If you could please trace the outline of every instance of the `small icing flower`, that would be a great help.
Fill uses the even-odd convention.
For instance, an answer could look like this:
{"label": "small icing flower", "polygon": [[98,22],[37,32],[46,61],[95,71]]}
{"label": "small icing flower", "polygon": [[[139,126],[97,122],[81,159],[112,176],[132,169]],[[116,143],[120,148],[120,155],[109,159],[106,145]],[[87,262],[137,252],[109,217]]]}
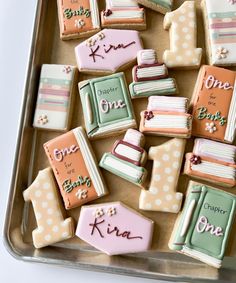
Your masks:
{"label": "small icing flower", "polygon": [[149,120],[153,118],[154,116],[153,112],[151,111],[145,111],[144,114],[144,118],[147,120]]}
{"label": "small icing flower", "polygon": [[75,193],[77,194],[75,194],[77,198],[81,200],[82,199],[86,199],[87,198],[88,190],[84,189],[80,189]]}
{"label": "small icing flower", "polygon": [[191,159],[190,157],[190,162],[195,165],[201,164],[201,157],[200,156],[192,155]]}
{"label": "small icing flower", "polygon": [[64,66],[63,71],[64,72],[67,74],[71,72],[72,70],[73,69],[69,66]]}
{"label": "small icing flower", "polygon": [[75,27],[79,28],[80,30],[85,24],[84,20],[80,19],[76,20],[75,21]]}
{"label": "small icing flower", "polygon": [[223,47],[218,47],[217,51],[216,49],[216,53],[217,59],[221,60],[219,59],[223,59],[227,58],[227,55],[229,51],[225,48]]}
{"label": "small icing flower", "polygon": [[229,3],[233,5],[236,4],[236,0],[228,0]]}
{"label": "small icing flower", "polygon": [[47,115],[44,114],[40,116],[39,117],[37,121],[38,124],[43,125],[47,124],[49,121]]}
{"label": "small icing flower", "polygon": [[86,45],[89,47],[91,47],[95,45],[96,41],[97,40],[93,38],[89,38],[86,42]]}
{"label": "small icing flower", "polygon": [[112,13],[113,12],[109,9],[103,11],[103,16],[107,17],[111,15]]}
{"label": "small icing flower", "polygon": [[110,216],[110,217],[116,214],[116,208],[112,207],[110,207],[107,211],[108,216]]}
{"label": "small icing flower", "polygon": [[104,214],[104,212],[102,208],[100,208],[96,209],[96,211],[94,213],[95,218],[99,218],[103,216]]}
{"label": "small icing flower", "polygon": [[214,122],[210,122],[212,123],[206,123],[206,126],[205,131],[207,131],[212,134],[213,133],[217,130],[217,129]]}
{"label": "small icing flower", "polygon": [[97,34],[97,35],[99,39],[100,40],[101,40],[105,38],[105,34],[101,32]]}

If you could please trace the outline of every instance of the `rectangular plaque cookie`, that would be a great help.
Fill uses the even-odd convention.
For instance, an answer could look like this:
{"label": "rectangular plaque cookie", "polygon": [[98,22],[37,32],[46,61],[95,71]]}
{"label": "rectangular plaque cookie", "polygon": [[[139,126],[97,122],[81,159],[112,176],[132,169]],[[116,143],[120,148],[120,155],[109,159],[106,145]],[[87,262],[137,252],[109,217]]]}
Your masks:
{"label": "rectangular plaque cookie", "polygon": [[70,209],[81,205],[106,195],[108,192],[103,180],[94,155],[90,146],[83,128],[79,127],[44,144],[44,148],[52,168],[63,198],[66,209]]}
{"label": "rectangular plaque cookie", "polygon": [[214,267],[219,268],[221,267],[231,228],[234,220],[235,214],[236,196],[226,192],[198,183],[190,181],[188,189],[186,201],[183,210],[177,219],[169,244],[170,249],[180,252],[197,259]]}
{"label": "rectangular plaque cookie", "polygon": [[235,102],[236,98],[235,84],[236,72],[213,66],[202,66],[199,72],[199,75],[196,84],[192,100],[192,108],[193,120],[192,135],[228,143],[232,143],[235,136],[236,106]]}

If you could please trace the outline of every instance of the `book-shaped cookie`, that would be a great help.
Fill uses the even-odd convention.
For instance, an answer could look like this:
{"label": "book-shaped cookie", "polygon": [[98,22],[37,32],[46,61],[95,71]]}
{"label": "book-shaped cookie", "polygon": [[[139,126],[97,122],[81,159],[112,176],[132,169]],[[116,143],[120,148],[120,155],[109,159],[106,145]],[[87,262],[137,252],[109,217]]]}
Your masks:
{"label": "book-shaped cookie", "polygon": [[174,250],[192,257],[217,268],[221,267],[231,228],[235,216],[236,196],[226,192],[198,183],[190,181],[188,188],[187,195],[184,207],[182,211],[179,215],[176,221],[169,244],[170,249]]}
{"label": "book-shaped cookie", "polygon": [[199,137],[203,137],[228,143],[232,143],[234,139],[235,135],[236,107],[236,99],[235,84],[236,72],[217,67],[209,66],[202,66],[199,72],[191,104],[192,104],[193,124],[192,135]]}
{"label": "book-shaped cookie", "polygon": [[136,62],[137,54],[138,51],[143,49],[141,39],[138,31],[132,30],[104,29],[102,31],[96,34],[85,41],[81,43],[75,47],[75,52],[78,68],[80,72],[86,73],[94,75],[108,75],[120,71],[122,71],[131,66]]}
{"label": "book-shaped cookie", "polygon": [[51,168],[47,168],[43,170],[40,170],[37,176],[33,182],[23,193],[24,200],[27,202],[31,202],[32,204],[37,224],[37,228],[33,230],[32,234],[33,242],[35,248],[42,248],[73,237],[75,228],[74,227],[74,220],[70,217],[65,219],[65,212],[63,206],[62,208],[61,200],[55,180]]}
{"label": "book-shaped cookie", "polygon": [[164,14],[172,10],[174,0],[137,0],[137,2],[146,7],[153,10],[161,13]]}
{"label": "book-shaped cookie", "polygon": [[121,133],[130,128],[136,128],[136,123],[131,102],[126,83],[125,78],[123,73],[119,73],[112,75],[83,81],[79,83],[79,89],[81,101],[83,109],[84,118],[86,130],[89,138],[103,137]]}
{"label": "book-shaped cookie", "polygon": [[58,12],[59,23],[60,29],[60,35],[61,39],[65,40],[86,37],[90,36],[100,30],[100,23],[98,5],[96,0],[82,0],[78,1],[66,0],[57,0]]}
{"label": "book-shaped cookie", "polygon": [[144,9],[139,7],[136,0],[128,0],[124,1],[116,0],[106,0],[106,8],[105,10],[101,12],[101,18],[102,26],[105,27],[131,29],[142,30],[146,29],[146,22],[145,11]]}
{"label": "book-shaped cookie", "polygon": [[232,187],[236,185],[236,147],[232,145],[228,145],[213,141],[199,138],[195,140],[193,151],[192,153],[186,153],[186,160],[184,172],[189,176],[208,181],[224,186],[228,187]]}
{"label": "book-shaped cookie", "polygon": [[132,98],[136,98],[147,97],[153,95],[167,95],[176,94],[178,91],[176,83],[173,78],[168,78],[168,70],[165,64],[158,63],[156,55],[156,51],[151,49],[143,49],[145,50],[140,50],[137,54],[138,65],[135,66],[132,71],[133,81],[129,86],[130,92]]}
{"label": "book-shaped cookie", "polygon": [[143,210],[156,211],[160,211],[167,212],[176,213],[180,210],[182,202],[183,194],[175,191],[178,183],[185,148],[186,140],[180,139],[175,138],[161,145],[150,148],[148,154],[148,159],[153,160],[153,166],[150,186],[148,190],[142,190],[140,195],[139,202],[139,208]]}
{"label": "book-shaped cookie", "polygon": [[206,45],[209,64],[214,65],[220,65],[229,66],[236,65],[236,56],[235,52],[236,44],[236,18],[235,20],[236,9],[235,0],[223,0],[219,1],[211,0],[203,0],[201,4],[203,9],[205,25]]}
{"label": "book-shaped cookie", "polygon": [[146,180],[147,172],[145,168],[143,167],[146,162],[146,158],[147,156],[146,152],[143,148],[145,140],[144,135],[139,132],[135,130],[129,129],[126,133],[123,140],[116,141],[110,153],[105,153],[100,161],[99,166],[137,185],[142,186]]}
{"label": "book-shaped cookie", "polygon": [[188,138],[191,136],[192,120],[192,115],[188,114],[188,99],[183,97],[165,97],[151,96],[148,100],[148,105],[147,110],[141,112],[140,131],[141,132],[146,134],[163,136],[176,137]]}
{"label": "book-shaped cookie", "polygon": [[43,64],[45,65],[42,65],[39,83],[38,95],[37,100],[33,124],[34,127],[37,128],[50,130],[65,131],[69,129],[71,120],[73,104],[73,100],[74,96],[76,83],[75,84],[76,68],[77,67],[66,65]]}
{"label": "book-shaped cookie", "polygon": [[83,128],[79,127],[58,137],[44,144],[44,148],[58,184],[66,209],[71,209],[101,197],[108,193],[106,186],[99,170],[95,156],[85,134]]}
{"label": "book-shaped cookie", "polygon": [[109,255],[114,255],[130,253],[144,252],[148,250],[151,246],[154,227],[154,222],[150,219],[144,216],[120,202],[110,202],[101,204],[85,206],[82,207],[76,232],[77,236],[99,250]]}

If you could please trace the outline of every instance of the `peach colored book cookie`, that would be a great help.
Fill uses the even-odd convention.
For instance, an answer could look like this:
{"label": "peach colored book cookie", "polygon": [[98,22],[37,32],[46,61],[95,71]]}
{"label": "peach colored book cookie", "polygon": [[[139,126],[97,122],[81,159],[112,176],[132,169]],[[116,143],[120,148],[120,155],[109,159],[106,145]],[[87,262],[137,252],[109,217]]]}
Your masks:
{"label": "peach colored book cookie", "polygon": [[24,200],[32,202],[34,212],[36,219],[37,224],[37,228],[32,232],[33,243],[36,248],[40,248],[45,247],[70,238],[74,236],[74,222],[72,218],[65,219],[64,215],[65,213],[62,207],[61,201],[51,168],[46,168],[46,169],[39,171],[38,175],[30,187],[23,192]]}
{"label": "peach colored book cookie", "polygon": [[77,1],[67,0],[57,0],[58,12],[59,23],[60,29],[60,35],[61,39],[65,40],[86,37],[90,36],[100,30],[100,23],[98,7],[96,0],[81,0]]}
{"label": "peach colored book cookie", "polygon": [[195,1],[185,1],[176,11],[170,12],[165,15],[164,22],[164,29],[169,30],[170,36],[170,50],[166,50],[164,53],[163,58],[164,63],[166,64],[168,68],[184,68],[186,69],[199,68],[201,63],[202,53],[202,49],[196,47],[197,43],[197,23]]}
{"label": "peach colored book cookie", "polygon": [[148,154],[148,159],[153,160],[153,165],[151,181],[150,186],[148,190],[142,190],[140,195],[139,204],[139,208],[143,210],[160,211],[167,212],[176,213],[180,210],[183,196],[181,192],[176,192],[176,189],[180,173],[185,147],[186,141],[183,139],[179,139],[175,138],[159,146],[151,147]]}
{"label": "peach colored book cookie", "polygon": [[91,147],[88,141],[84,129],[79,127],[44,144],[44,148],[50,163],[54,172],[55,177],[59,186],[61,194],[63,198],[66,209],[71,209],[106,195],[108,192],[98,167],[97,162]]}
{"label": "peach colored book cookie", "polygon": [[228,187],[232,187],[236,185],[236,162],[235,164],[236,156],[236,147],[231,145],[227,145],[217,142],[209,140],[198,138],[200,139],[195,139],[193,151],[186,154],[186,159],[184,173],[192,177],[214,183],[223,186]]}
{"label": "peach colored book cookie", "polygon": [[106,0],[106,8],[105,10],[101,12],[101,22],[103,27],[119,28],[130,29],[142,30],[146,29],[146,21],[145,12],[144,8],[140,8],[136,0],[124,0],[126,1],[118,0]]}

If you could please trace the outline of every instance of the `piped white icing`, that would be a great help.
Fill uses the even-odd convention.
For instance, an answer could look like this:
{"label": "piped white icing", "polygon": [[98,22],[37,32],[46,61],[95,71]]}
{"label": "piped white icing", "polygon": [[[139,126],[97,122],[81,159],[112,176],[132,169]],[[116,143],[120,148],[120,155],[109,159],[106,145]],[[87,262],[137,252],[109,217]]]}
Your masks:
{"label": "piped white icing", "polygon": [[94,28],[100,28],[100,19],[99,14],[98,5],[96,0],[90,0],[91,13],[92,23]]}
{"label": "piped white icing", "polygon": [[158,81],[154,81],[146,82],[142,84],[135,84],[134,87],[134,91],[137,95],[139,94],[143,94],[147,92],[150,92],[160,90],[164,90],[172,88],[175,88],[175,85],[173,80],[156,80]]}
{"label": "piped white icing", "polygon": [[236,84],[235,82],[234,89],[231,101],[228,117],[228,122],[226,127],[225,136],[224,138],[226,141],[233,142],[234,138],[235,138],[236,122]]}
{"label": "piped white icing", "polygon": [[190,224],[191,219],[195,208],[196,202],[195,200],[192,200],[185,215],[185,217],[182,227],[180,234],[181,237],[184,237],[186,234],[188,230],[188,228]]}
{"label": "piped white icing", "polygon": [[134,149],[123,144],[120,144],[116,147],[115,152],[118,154],[126,157],[132,160],[139,161],[140,161],[141,157],[141,152]]}
{"label": "piped white icing", "polygon": [[143,68],[138,68],[136,74],[138,79],[139,78],[148,78],[152,77],[165,75],[167,72],[166,66],[165,65],[161,65],[159,66],[155,66]]}
{"label": "piped white icing", "polygon": [[141,20],[144,16],[144,11],[139,9],[140,10],[113,10],[111,15],[107,16],[104,15],[104,18],[107,19],[111,20],[124,19],[132,19],[141,18]]}
{"label": "piped white icing", "polygon": [[136,0],[107,0],[109,8],[123,8],[121,7],[130,8],[137,8],[139,7]]}
{"label": "piped white icing", "polygon": [[153,118],[149,120],[145,119],[145,127],[150,128],[166,129],[170,128],[171,129],[173,128],[178,129],[189,128],[189,120],[187,116],[173,115],[160,115],[156,114]]}
{"label": "piped white icing", "polygon": [[91,106],[89,95],[90,94],[86,93],[85,99],[87,114],[90,125],[91,124],[93,123],[93,112]]}
{"label": "piped white icing", "polygon": [[137,54],[137,59],[138,65],[153,64],[157,62],[157,58],[156,51],[152,49],[146,49],[139,51]]}
{"label": "piped white icing", "polygon": [[174,112],[187,113],[188,107],[188,99],[184,97],[175,97],[155,96],[151,96],[150,98],[149,96],[149,101],[148,105],[147,110],[152,111],[169,111]]}

